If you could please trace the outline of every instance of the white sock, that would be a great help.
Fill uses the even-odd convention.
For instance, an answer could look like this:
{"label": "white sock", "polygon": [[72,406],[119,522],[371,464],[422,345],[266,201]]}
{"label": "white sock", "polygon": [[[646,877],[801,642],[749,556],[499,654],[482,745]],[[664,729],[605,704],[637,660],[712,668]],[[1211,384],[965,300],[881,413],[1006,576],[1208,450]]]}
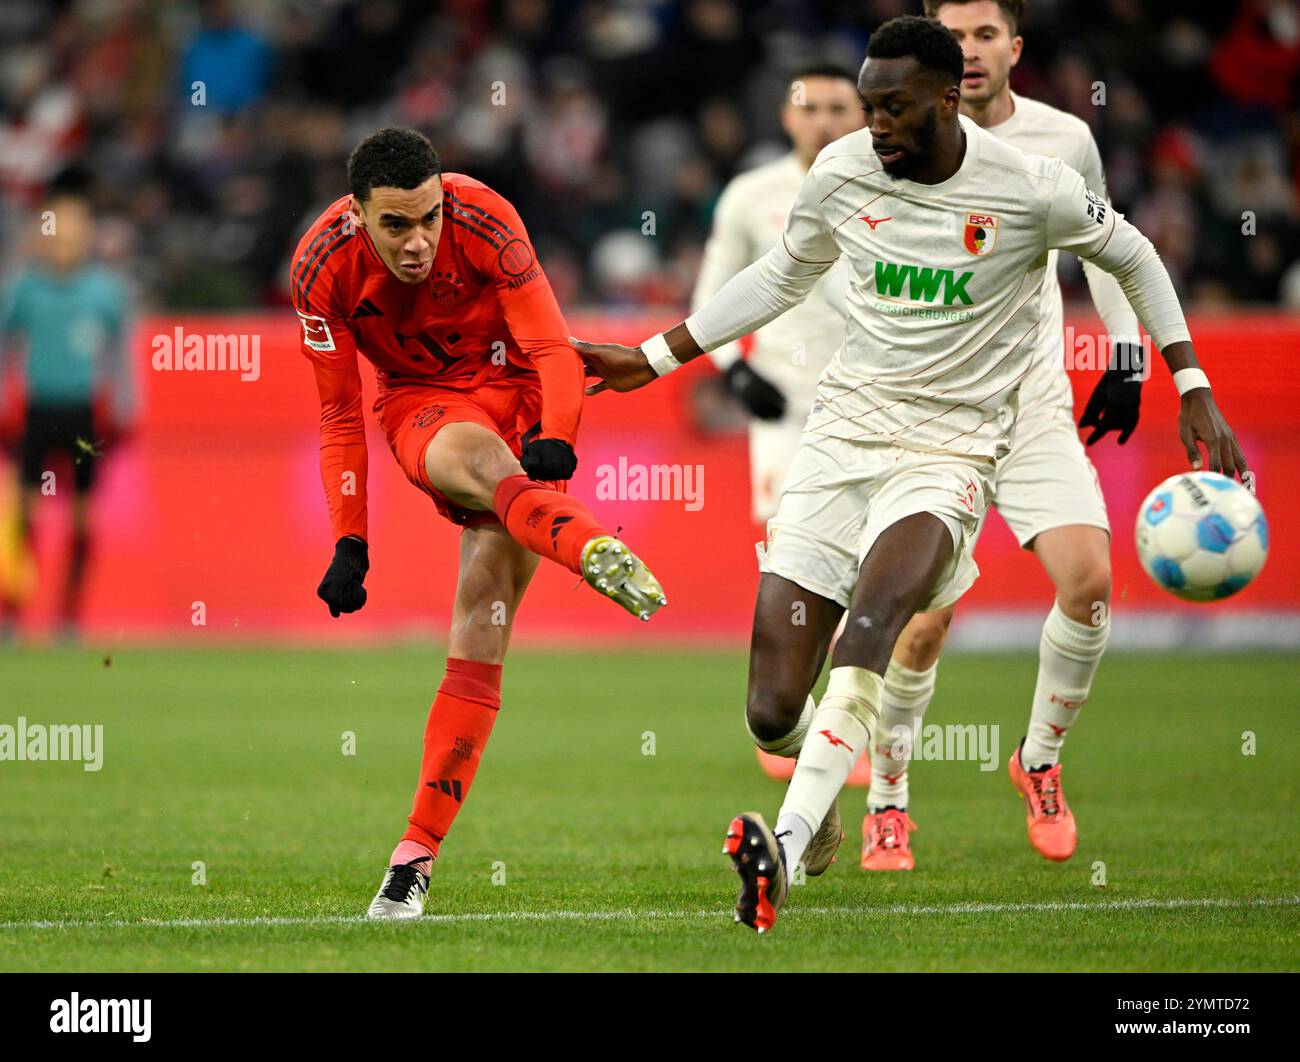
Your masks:
{"label": "white sock", "polygon": [[820,825],[859,759],[866,751],[871,739],[871,731],[878,719],[883,679],[880,675],[859,667],[844,666],[832,668],[826,692],[811,722],[808,739],[801,752],[778,818],[778,829],[789,828],[787,816],[795,816],[807,826],[806,838],[801,830],[789,838],[785,848],[790,871],[800,860],[810,838]]}
{"label": "white sock", "polygon": [[[788,873],[793,877],[795,867],[813,836],[813,831],[799,815],[792,813],[780,813],[774,831],[780,844],[785,851]],[[790,836],[781,836],[788,833]]]}
{"label": "white sock", "polygon": [[1078,717],[1079,711],[1088,698],[1092,681],[1105,648],[1109,632],[1108,612],[1100,624],[1094,625],[1076,622],[1062,612],[1055,602],[1044,625],[1040,643],[1040,664],[1028,731],[1021,752],[1021,761],[1026,769],[1052,766],[1058,762],[1065,735]]}
{"label": "white sock", "polygon": [[888,806],[906,809],[909,802],[908,764],[923,717],[935,690],[937,662],[924,671],[913,670],[891,659],[884,677],[880,721],[871,749],[872,776],[867,799],[868,812],[877,812]]}
{"label": "white sock", "polygon": [[799,718],[790,732],[783,736],[767,742],[755,737],[746,717],[746,727],[758,748],[775,755],[790,758],[794,758],[798,756],[816,709],[816,703],[810,694]]}

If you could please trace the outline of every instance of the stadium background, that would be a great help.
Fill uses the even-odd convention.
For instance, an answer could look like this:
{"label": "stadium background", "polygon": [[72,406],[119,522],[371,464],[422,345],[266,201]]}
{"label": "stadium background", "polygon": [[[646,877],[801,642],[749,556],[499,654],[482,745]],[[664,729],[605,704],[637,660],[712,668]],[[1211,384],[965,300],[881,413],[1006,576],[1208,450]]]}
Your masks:
{"label": "stadium background", "polygon": [[[624,2],[273,3],[9,2],[0,10],[0,173],[6,274],[20,266],[44,187],[70,164],[92,175],[101,256],[130,283],[139,313],[130,350],[139,402],[127,439],[103,456],[84,629],[93,640],[443,637],[450,609],[456,534],[402,478],[379,435],[370,436],[371,603],[347,621],[332,621],[313,593],[331,550],[317,463],[317,400],[285,288],[289,253],[320,208],[345,190],[343,159],[360,136],[383,123],[415,124],[431,135],[447,168],[478,176],[516,202],[577,336],[633,343],[682,315],[716,198],[730,176],[784,150],[776,117],[787,71],[808,60],[836,59],[856,69],[872,27],[919,2]],[[1300,4],[1259,0],[1215,5],[1034,2],[1013,87],[1085,117],[1100,143],[1114,201],[1157,245],[1186,302],[1199,352],[1256,472],[1274,542],[1259,585],[1215,608],[1183,606],[1155,590],[1138,568],[1130,532],[1140,498],[1185,463],[1174,433],[1175,393],[1161,364],[1146,390],[1141,428],[1122,450],[1110,437],[1092,449],[1116,530],[1114,648],[1254,644],[1300,648],[1299,527],[1289,503],[1300,347]],[[597,501],[663,579],[673,606],[644,629],[556,571],[540,571],[517,626],[521,641],[655,638],[744,644],[756,585],[743,423],[707,370],[691,370],[636,395],[587,403],[573,491],[594,500],[597,468],[619,462],[703,466],[703,506],[690,512],[682,501]],[[983,577],[959,611],[956,644],[1019,648],[1035,644],[1051,586],[995,519],[978,555]],[[261,377],[244,383],[233,373],[152,371],[151,340],[181,330],[259,338]],[[36,513],[40,585],[21,634],[37,639],[50,632],[66,506],[57,498]],[[1080,331],[1099,332],[1074,262],[1063,267],[1068,321]],[[732,542],[705,574],[693,545]],[[1077,372],[1075,396],[1087,397],[1095,376]],[[11,504],[12,474],[4,475],[0,508]],[[1242,235],[1243,211],[1253,211],[1255,235]]]}

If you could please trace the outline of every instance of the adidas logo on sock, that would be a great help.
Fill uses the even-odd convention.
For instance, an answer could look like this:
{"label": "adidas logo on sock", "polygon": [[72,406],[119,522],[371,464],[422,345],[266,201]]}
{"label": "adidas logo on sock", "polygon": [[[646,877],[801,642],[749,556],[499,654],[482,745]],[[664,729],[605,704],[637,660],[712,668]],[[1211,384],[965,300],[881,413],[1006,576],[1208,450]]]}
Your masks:
{"label": "adidas logo on sock", "polygon": [[442,779],[426,783],[429,787],[437,789],[446,795],[453,797],[458,803],[462,802],[462,782],[458,779],[451,780]]}
{"label": "adidas logo on sock", "polygon": [[558,515],[552,522],[549,533],[554,544],[564,525],[572,521],[574,517],[570,515]]}

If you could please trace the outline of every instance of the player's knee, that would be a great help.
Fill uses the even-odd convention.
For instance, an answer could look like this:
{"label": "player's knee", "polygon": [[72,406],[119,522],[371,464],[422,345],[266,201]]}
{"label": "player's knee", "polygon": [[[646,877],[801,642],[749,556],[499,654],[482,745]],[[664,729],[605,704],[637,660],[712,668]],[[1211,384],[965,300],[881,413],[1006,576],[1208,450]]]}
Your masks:
{"label": "player's knee", "polygon": [[475,446],[468,450],[465,456],[466,469],[485,501],[490,503],[494,490],[501,479],[521,471],[514,457],[499,439],[492,439]]}
{"label": "player's knee", "polygon": [[1108,608],[1112,587],[1109,560],[1102,558],[1080,567],[1072,573],[1065,585],[1057,588],[1057,598],[1062,611],[1071,618],[1081,622],[1097,622],[1097,616]]}
{"label": "player's knee", "polygon": [[917,613],[905,628],[896,645],[894,656],[901,665],[917,671],[925,671],[939,659],[951,624],[953,613],[951,607],[934,612]]}
{"label": "player's knee", "polygon": [[800,692],[790,689],[751,688],[748,694],[746,709],[746,719],[751,733],[759,741],[770,742],[788,735],[798,721],[807,701],[808,690]]}
{"label": "player's knee", "polygon": [[425,469],[431,483],[458,504],[487,509],[491,507],[496,485],[507,476],[521,472],[520,466],[503,440],[477,425],[451,424],[437,435],[425,451]]}

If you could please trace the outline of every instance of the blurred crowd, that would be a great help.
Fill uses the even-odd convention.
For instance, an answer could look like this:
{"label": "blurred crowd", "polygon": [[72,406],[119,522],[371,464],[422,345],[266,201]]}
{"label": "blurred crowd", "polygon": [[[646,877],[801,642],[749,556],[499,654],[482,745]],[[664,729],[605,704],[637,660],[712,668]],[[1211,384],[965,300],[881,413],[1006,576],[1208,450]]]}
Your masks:
{"label": "blurred crowd", "polygon": [[[716,199],[730,176],[785,151],[776,115],[790,70],[811,61],[838,61],[856,71],[872,29],[894,15],[920,12],[920,0],[262,0],[6,0],[0,7],[0,185],[4,266],[12,266],[49,183],[70,166],[88,175],[99,224],[99,254],[129,278],[144,307],[205,309],[283,303],[291,248],[319,211],[346,190],[344,160],[355,142],[381,124],[413,125],[430,134],[448,170],[467,171],[516,202],[564,306],[686,304]],[[1196,5],[1148,0],[1028,0],[1024,54],[1012,87],[1088,120],[1100,144],[1114,202],[1156,243],[1185,299],[1202,308],[1241,303],[1300,304],[1300,0],[1252,0]]]}

